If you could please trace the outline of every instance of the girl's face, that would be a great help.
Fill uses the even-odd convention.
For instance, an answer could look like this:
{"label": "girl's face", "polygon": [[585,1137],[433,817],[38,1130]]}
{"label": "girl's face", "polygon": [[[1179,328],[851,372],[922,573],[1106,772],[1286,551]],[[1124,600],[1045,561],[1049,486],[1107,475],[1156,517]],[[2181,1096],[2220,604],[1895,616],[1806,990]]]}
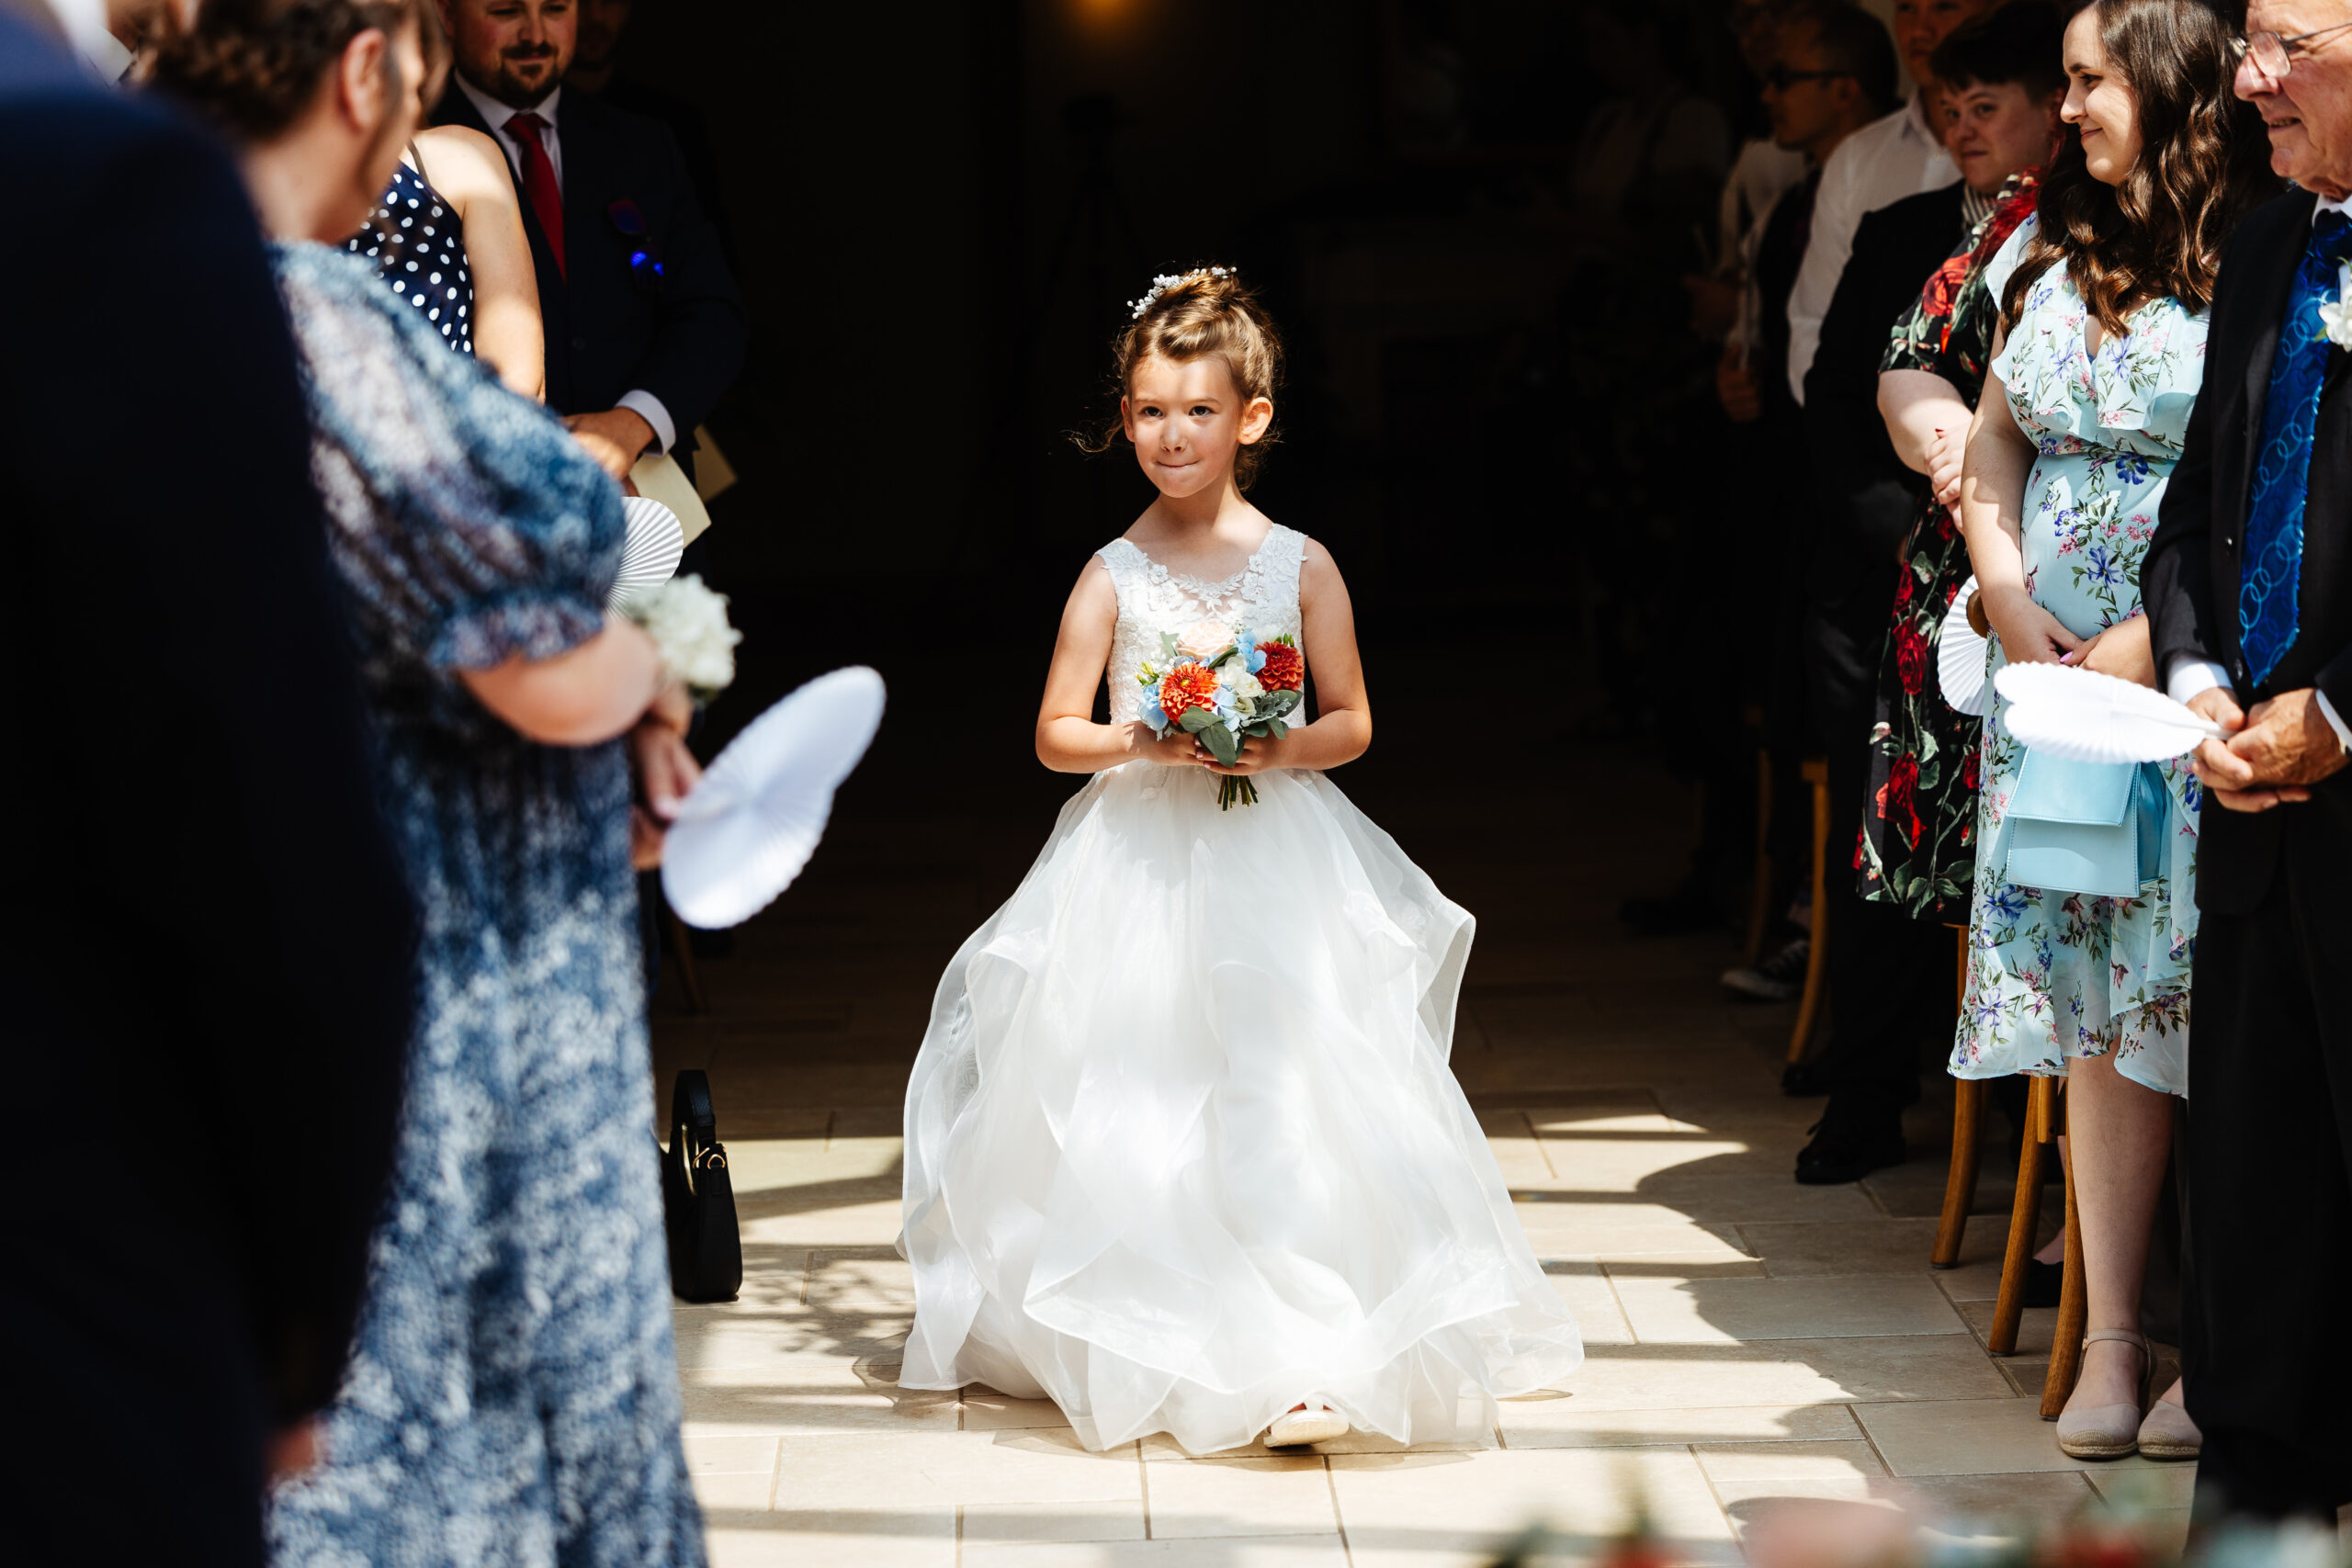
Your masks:
{"label": "girl's face", "polygon": [[2112,72],[2100,42],[2096,6],[2079,12],[2064,33],[2064,58],[2069,84],[2060,118],[2078,128],[2088,173],[2101,183],[2116,186],[2128,175],[2141,151],[2136,96],[2128,81]]}
{"label": "girl's face", "polygon": [[1227,483],[1238,447],[1258,442],[1271,423],[1273,404],[1266,398],[1242,399],[1221,355],[1209,355],[1178,363],[1152,355],[1135,365],[1122,406],[1123,423],[1145,474],[1163,495],[1179,500]]}

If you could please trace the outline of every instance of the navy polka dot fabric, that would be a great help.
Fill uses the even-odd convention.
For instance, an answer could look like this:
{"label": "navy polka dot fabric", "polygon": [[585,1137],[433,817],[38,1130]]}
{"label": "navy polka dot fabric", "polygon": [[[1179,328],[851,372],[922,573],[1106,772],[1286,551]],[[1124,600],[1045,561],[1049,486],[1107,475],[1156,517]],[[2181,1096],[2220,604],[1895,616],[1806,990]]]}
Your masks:
{"label": "navy polka dot fabric", "polygon": [[421,175],[403,164],[396,166],[392,181],[370,225],[348,242],[349,251],[373,260],[387,284],[427,320],[453,349],[472,355],[471,308],[473,298],[459,219]]}

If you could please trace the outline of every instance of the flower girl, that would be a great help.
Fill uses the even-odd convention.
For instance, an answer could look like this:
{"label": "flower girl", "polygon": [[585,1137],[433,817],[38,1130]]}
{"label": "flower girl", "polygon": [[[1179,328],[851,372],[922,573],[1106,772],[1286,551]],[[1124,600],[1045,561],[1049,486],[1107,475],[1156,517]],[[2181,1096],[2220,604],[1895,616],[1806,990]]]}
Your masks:
{"label": "flower girl", "polygon": [[[1020,888],[959,950],[944,974],[907,1097],[902,1251],[912,1264],[918,1305],[900,1385],[1052,1398],[1092,1450],[1166,1430],[1189,1452],[1329,1440],[1358,1427],[1405,1442],[1487,1438],[1499,1399],[1545,1385],[1579,1364],[1579,1336],[1517,1224],[1499,1171],[1446,1059],[1474,923],[1323,775],[1365,751],[1372,729],[1347,591],[1328,551],[1258,512],[1242,495],[1270,438],[1281,348],[1263,308],[1227,268],[1158,279],[1116,344],[1121,430],[1159,497],[1088,563],[1065,610],[1036,728],[1039,759],[1057,772],[1088,774]],[[1168,721],[1178,669],[1230,653],[1210,738]],[[1314,681],[1318,716],[1230,745],[1298,681],[1298,654]],[[1108,673],[1110,723],[1093,722],[1094,690]]]}

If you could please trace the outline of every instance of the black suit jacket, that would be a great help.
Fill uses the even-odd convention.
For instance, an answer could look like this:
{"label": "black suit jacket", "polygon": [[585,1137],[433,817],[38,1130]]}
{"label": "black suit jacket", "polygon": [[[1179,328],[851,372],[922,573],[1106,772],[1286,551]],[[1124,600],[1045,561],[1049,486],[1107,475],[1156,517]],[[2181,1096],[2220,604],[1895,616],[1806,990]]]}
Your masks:
{"label": "black suit jacket", "polygon": [[[8,1464],[12,1551],[27,1562],[257,1563],[266,1431],[325,1403],[338,1382],[389,1162],[411,1012],[413,910],[373,795],[354,659],[335,606],[288,331],[243,185],[227,153],[161,104],[104,90],[51,42],[0,8],[0,203],[19,243],[0,246],[0,295],[14,302],[0,422],[13,438],[6,525],[17,587],[0,629],[19,688],[0,809],[13,834],[0,976],[16,1112],[0,1147],[0,1328],[8,1409],[37,1413],[40,1431]],[[118,1473],[155,1493],[125,1507]]]}
{"label": "black suit jacket", "polygon": [[1809,597],[1831,616],[1890,616],[1895,550],[1916,518],[1926,482],[1899,461],[1876,404],[1879,368],[1894,321],[1916,303],[1927,278],[1947,259],[1962,235],[1962,185],[1958,184],[1904,199],[1865,215],[1823,325],[1818,350],[1805,378],[1804,423],[1821,515],[1808,583]]}
{"label": "black suit jacket", "polygon": [[[565,92],[555,115],[561,149],[566,269],[559,270],[533,209],[522,201],[525,226],[533,250],[545,335],[547,403],[561,414],[603,412],[634,388],[660,398],[676,425],[679,458],[691,468],[692,435],[741,369],[750,339],[741,300],[714,230],[702,212],[673,136],[667,127],[580,92]],[[438,119],[491,133],[469,98],[453,84],[439,105]],[[623,232],[612,217],[615,203],[633,202],[650,231],[650,247]],[[662,264],[659,280],[629,259],[641,248]]]}
{"label": "black suit jacket", "polygon": [[1878,661],[1891,620],[1898,545],[1916,520],[1926,481],[1901,463],[1876,405],[1879,368],[1895,320],[1915,304],[1928,277],[1947,259],[1962,234],[1962,186],[1957,184],[1901,200],[1865,215],[1824,322],[1819,345],[1806,377],[1803,419],[1817,520],[1808,556],[1806,595],[1811,609],[1837,632],[1836,670],[1835,690],[1815,694],[1828,711],[1867,705],[1875,689]]}
{"label": "black suit jacket", "polygon": [[[2245,535],[2269,378],[2293,276],[2309,238],[2314,197],[2292,192],[2256,210],[2241,224],[2226,253],[2211,315],[2203,385],[2187,430],[2183,456],[2170,480],[2141,578],[2157,668],[2166,678],[2181,658],[2210,660],[2228,669],[2242,706],[2285,691],[2317,686],[2339,713],[2352,717],[2352,387],[2347,387],[2347,355],[2332,351],[2313,440],[2305,515],[2297,637],[2266,682],[2252,682],[2239,642],[2238,602]],[[2318,784],[2312,801],[2253,816],[2210,807],[2201,813],[2198,888],[2199,907],[2228,912],[2250,912],[2266,893],[2289,823],[2303,840],[2298,851],[2325,857],[2338,874],[2352,874],[2352,770]]]}

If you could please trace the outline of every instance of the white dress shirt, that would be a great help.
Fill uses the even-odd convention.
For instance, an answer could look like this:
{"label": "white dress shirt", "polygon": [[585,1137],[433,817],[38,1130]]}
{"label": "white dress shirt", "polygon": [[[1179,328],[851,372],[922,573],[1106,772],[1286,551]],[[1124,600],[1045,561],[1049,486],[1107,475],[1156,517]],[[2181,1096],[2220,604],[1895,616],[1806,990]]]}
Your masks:
{"label": "white dress shirt", "polygon": [[74,51],[96,77],[109,85],[119,85],[136,57],[109,30],[106,0],[47,0],[47,6]]}
{"label": "white dress shirt", "polygon": [[[2209,688],[2231,686],[2231,675],[2225,667],[2211,660],[2185,657],[2176,660],[2165,680],[2166,692],[2175,700],[2185,704]],[[2320,710],[2346,750],[2352,750],[2352,728],[2323,692],[2313,693]],[[2352,217],[2352,198],[2338,200],[2321,198],[2315,202],[2312,217],[2314,224],[2320,212],[2333,211]]]}
{"label": "white dress shirt", "polygon": [[[508,105],[481,91],[461,74],[453,75],[457,85],[480,113],[506,154],[519,194],[523,187],[524,142],[507,129],[510,121],[519,113],[533,112],[548,123],[538,135],[553,170],[559,191],[564,186],[564,168],[560,131],[560,103],[563,90],[560,84],[526,109]],[[658,397],[643,389],[634,389],[623,394],[615,406],[637,412],[654,431],[653,452],[667,453],[675,446],[677,434],[672,416]]]}
{"label": "white dress shirt", "polygon": [[1906,197],[1949,186],[1960,177],[1939,135],[1927,122],[1923,101],[1916,96],[1905,106],[1848,136],[1826,162],[1815,200],[1808,247],[1787,306],[1791,330],[1788,371],[1792,394],[1803,404],[1804,378],[1817,352],[1823,322],[1850,254],[1856,232],[1865,214]]}

